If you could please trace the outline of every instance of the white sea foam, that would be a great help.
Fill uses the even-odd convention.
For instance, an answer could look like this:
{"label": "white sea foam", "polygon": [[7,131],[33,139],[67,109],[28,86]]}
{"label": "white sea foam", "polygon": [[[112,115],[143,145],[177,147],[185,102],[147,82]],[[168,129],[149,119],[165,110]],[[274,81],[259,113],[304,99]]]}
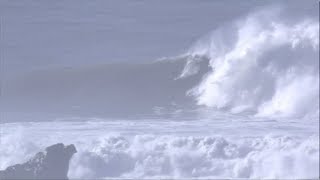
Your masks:
{"label": "white sea foam", "polygon": [[71,143],[76,145],[78,153],[72,158],[69,173],[69,178],[161,178],[228,178],[315,178],[319,176],[319,136],[316,124],[304,127],[302,124],[264,121],[255,122],[238,119],[234,122],[224,119],[230,123],[197,120],[193,121],[156,121],[152,120],[134,121],[130,120],[126,121],[91,121],[86,122],[51,122],[3,124],[0,148],[1,169],[13,164],[23,162],[33,155],[47,146],[58,142]]}
{"label": "white sea foam", "polygon": [[221,137],[195,137],[191,136],[183,137],[161,136],[160,137],[143,135],[134,137],[131,141],[121,136],[106,137],[99,141],[88,150],[84,152],[79,153],[72,162],[70,176],[79,178],[114,177],[136,177],[140,178],[163,177],[180,178],[187,177],[236,178],[314,178],[319,176],[318,167],[319,169],[319,144],[317,138],[311,138],[301,142],[289,137],[284,137],[272,138],[268,137],[246,140],[242,139],[239,141],[234,142]]}

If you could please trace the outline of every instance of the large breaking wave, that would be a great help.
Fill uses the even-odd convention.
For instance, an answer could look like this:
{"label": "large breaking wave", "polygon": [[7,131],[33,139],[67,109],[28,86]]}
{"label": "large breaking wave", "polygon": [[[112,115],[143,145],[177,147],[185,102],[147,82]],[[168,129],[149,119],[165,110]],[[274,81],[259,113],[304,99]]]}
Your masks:
{"label": "large breaking wave", "polygon": [[271,8],[253,13],[244,18],[225,25],[201,39],[184,54],[176,57],[166,58],[147,64],[111,64],[81,68],[61,68],[33,72],[9,82],[4,82],[3,95],[3,103],[8,111],[45,112],[49,113],[81,115],[85,114],[98,116],[119,117],[130,117],[143,114],[151,114],[155,115],[175,113],[187,109],[197,109],[196,104],[203,108],[208,108],[214,111],[221,110],[233,113],[247,113],[261,117],[297,117],[308,116],[319,117],[319,24],[316,19],[308,18],[301,18],[293,21],[282,15],[280,10]]}

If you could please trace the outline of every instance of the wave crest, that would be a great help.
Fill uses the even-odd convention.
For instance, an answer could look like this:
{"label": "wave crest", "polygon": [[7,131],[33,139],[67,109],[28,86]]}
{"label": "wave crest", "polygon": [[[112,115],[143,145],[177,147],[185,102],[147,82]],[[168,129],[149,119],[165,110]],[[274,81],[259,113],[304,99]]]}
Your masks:
{"label": "wave crest", "polygon": [[315,114],[319,117],[319,23],[312,19],[305,19],[293,24],[281,19],[277,11],[261,11],[249,15],[248,17],[244,19],[214,31],[211,36],[201,40],[192,47],[186,55],[196,57],[201,56],[210,59],[209,65],[211,69],[198,86],[188,92],[196,98],[198,104],[219,109],[228,109],[236,113],[249,111],[259,116],[290,116],[304,116],[308,114]]}

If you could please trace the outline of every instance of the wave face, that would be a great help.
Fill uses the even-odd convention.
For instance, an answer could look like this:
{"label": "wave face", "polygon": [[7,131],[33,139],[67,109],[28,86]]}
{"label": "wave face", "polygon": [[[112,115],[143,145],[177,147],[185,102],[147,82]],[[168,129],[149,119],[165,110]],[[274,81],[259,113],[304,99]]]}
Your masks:
{"label": "wave face", "polygon": [[180,72],[187,60],[186,56],[177,58],[167,59],[145,64],[108,64],[97,66],[78,68],[59,68],[34,71],[10,81],[4,83],[2,104],[3,106],[2,110],[8,112],[7,116],[11,121],[20,121],[21,118],[14,117],[19,112],[33,113],[40,116],[32,119],[48,119],[39,114],[58,114],[54,116],[59,118],[66,115],[77,116],[102,117],[119,117],[124,118],[144,115],[148,114],[155,115],[167,114],[192,105],[194,104],[192,98],[186,96],[186,92],[199,82],[203,74],[208,70],[207,65],[208,61],[202,61],[197,64],[202,72],[188,78],[178,78]]}
{"label": "wave face", "polygon": [[236,113],[243,112],[252,112],[258,116],[297,117],[308,115],[312,115],[319,116],[319,24],[318,20],[310,19],[302,19],[298,21],[292,22],[282,17],[280,9],[267,9],[267,11],[260,11],[249,15],[244,19],[240,20],[216,30],[210,35],[196,43],[186,55],[193,57],[204,57],[210,60],[209,65],[211,69],[199,85],[191,90],[189,94],[195,97],[198,104],[219,109],[226,109]]}

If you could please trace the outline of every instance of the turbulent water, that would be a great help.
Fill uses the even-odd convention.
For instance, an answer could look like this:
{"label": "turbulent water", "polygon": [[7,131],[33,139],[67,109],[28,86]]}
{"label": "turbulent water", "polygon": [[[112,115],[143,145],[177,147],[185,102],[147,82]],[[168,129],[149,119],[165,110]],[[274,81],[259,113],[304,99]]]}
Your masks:
{"label": "turbulent water", "polygon": [[262,178],[319,178],[319,19],[312,17],[290,17],[283,8],[273,6],[249,13],[245,16],[223,24],[198,40],[185,52],[177,56],[162,58],[149,63],[113,63],[81,67],[51,68],[32,71],[3,82],[0,163],[0,169],[24,161],[46,146],[59,142],[76,144],[78,151],[70,163],[69,178]]}

